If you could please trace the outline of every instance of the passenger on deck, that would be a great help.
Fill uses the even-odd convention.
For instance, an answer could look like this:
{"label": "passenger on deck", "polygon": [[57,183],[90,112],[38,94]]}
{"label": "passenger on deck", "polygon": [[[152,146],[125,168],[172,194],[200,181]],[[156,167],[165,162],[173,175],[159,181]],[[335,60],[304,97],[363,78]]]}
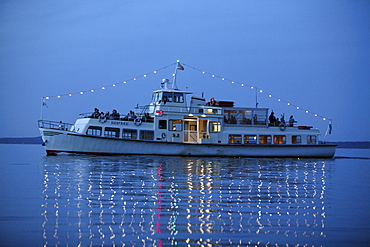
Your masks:
{"label": "passenger on deck", "polygon": [[58,129],[63,130],[64,130],[65,126],[64,128],[64,124],[61,120],[60,123],[58,127]]}
{"label": "passenger on deck", "polygon": [[107,119],[110,119],[110,114],[108,110],[105,115],[106,120]]}
{"label": "passenger on deck", "polygon": [[96,108],[95,107],[94,112],[91,117],[94,118],[99,118],[100,115],[99,110],[100,109]]}
{"label": "passenger on deck", "polygon": [[286,122],[284,118],[284,114],[281,114],[281,120],[280,118],[281,125],[284,125],[285,127],[286,123]]}
{"label": "passenger on deck", "polygon": [[272,111],[269,117],[269,119],[270,125],[275,126],[276,122],[277,122],[277,118],[274,116],[274,112]]}
{"label": "passenger on deck", "polygon": [[128,117],[129,121],[131,119],[135,119],[136,117],[136,116],[134,112],[130,110],[130,112],[127,117]]}
{"label": "passenger on deck", "polygon": [[149,113],[144,113],[143,121],[149,121],[147,120],[151,118],[150,117]]}
{"label": "passenger on deck", "polygon": [[289,119],[289,126],[292,127],[293,127],[295,122],[298,122],[294,120],[293,115],[291,115]]}
{"label": "passenger on deck", "polygon": [[257,114],[254,114],[253,119],[254,121],[254,125],[257,125],[258,123],[258,119]]}
{"label": "passenger on deck", "polygon": [[110,115],[110,119],[117,120],[121,119],[120,118],[120,114],[118,113],[117,112],[115,109],[111,112],[113,113]]}

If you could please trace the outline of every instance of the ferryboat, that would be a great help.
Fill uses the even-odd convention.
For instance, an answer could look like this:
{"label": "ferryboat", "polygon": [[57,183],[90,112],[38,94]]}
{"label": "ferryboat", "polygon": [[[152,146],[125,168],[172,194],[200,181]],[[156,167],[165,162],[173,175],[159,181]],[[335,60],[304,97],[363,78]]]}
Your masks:
{"label": "ferryboat", "polygon": [[150,103],[143,106],[138,106],[128,115],[122,117],[118,114],[100,115],[98,109],[93,113],[81,114],[74,124],[56,121],[42,120],[37,121],[47,155],[54,155],[58,153],[92,154],[97,155],[156,155],[179,156],[247,157],[265,157],[330,158],[334,156],[336,146],[325,144],[319,141],[320,131],[310,126],[300,126],[293,123],[270,121],[268,108],[234,106],[234,101],[220,101],[213,99],[207,100],[203,97],[193,96],[191,92],[178,89],[175,82],[168,79],[163,79],[158,90],[153,91]]}

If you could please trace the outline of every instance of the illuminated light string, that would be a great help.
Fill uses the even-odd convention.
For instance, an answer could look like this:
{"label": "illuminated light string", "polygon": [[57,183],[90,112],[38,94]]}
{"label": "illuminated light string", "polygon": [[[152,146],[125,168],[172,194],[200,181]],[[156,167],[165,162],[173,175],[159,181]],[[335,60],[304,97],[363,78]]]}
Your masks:
{"label": "illuminated light string", "polygon": [[328,120],[331,122],[333,120],[328,118],[308,110],[284,100],[270,93],[265,91],[262,89],[252,85],[245,83],[238,82],[224,77],[213,74],[186,64],[182,63],[181,64],[183,65],[190,68],[198,71],[202,73],[202,74],[209,75],[213,78],[217,78],[222,80],[223,81],[227,81],[233,84],[237,84],[243,87],[248,87],[252,90],[256,90],[257,92],[262,93],[268,95],[269,98],[273,98],[280,102],[284,103],[289,106],[294,107],[295,109],[303,111],[308,114],[312,114],[313,116],[323,118],[321,119],[325,121]]}
{"label": "illuminated light string", "polygon": [[176,62],[166,66],[150,72],[142,75],[125,80],[121,82],[111,84],[107,85],[97,88],[86,90],[70,93],[61,94],[52,96],[46,96],[42,97],[42,101],[44,106],[47,99],[48,100],[52,98],[61,98],[66,96],[70,97],[76,95],[82,95],[86,93],[92,93],[99,90],[104,90],[110,87],[115,87],[121,84],[125,84],[131,81],[135,81],[140,78],[145,78],[149,75],[152,74],[156,74],[157,72],[165,69],[178,63]]}
{"label": "illuminated light string", "polygon": [[[255,86],[245,83],[238,82],[224,77],[213,74],[186,64],[182,63],[180,64],[200,72],[205,75],[209,75],[213,78],[217,78],[223,81],[227,81],[233,84],[237,84],[243,87],[248,87],[253,90],[257,90],[255,91],[261,93],[268,95],[269,98],[275,98],[278,102],[282,102],[288,105],[293,107],[298,110],[304,111],[305,113],[314,115],[315,117],[319,117],[324,120],[328,120],[332,123],[332,119],[327,118],[323,116],[313,112],[291,103],[280,98]],[[104,90],[110,87],[115,87],[120,84],[125,84],[131,81],[135,81],[139,78],[145,78],[151,74],[156,74],[157,72],[165,69],[176,64],[178,65],[179,61],[175,62],[166,66],[145,74],[125,80],[121,82],[108,85],[93,89],[86,90],[72,93],[60,94],[61,95],[48,96],[42,97],[42,105],[46,107],[46,100],[53,98],[61,98],[66,96],[70,97],[74,95],[82,95],[86,93],[92,93],[99,90]],[[172,75],[175,76],[175,74]]]}

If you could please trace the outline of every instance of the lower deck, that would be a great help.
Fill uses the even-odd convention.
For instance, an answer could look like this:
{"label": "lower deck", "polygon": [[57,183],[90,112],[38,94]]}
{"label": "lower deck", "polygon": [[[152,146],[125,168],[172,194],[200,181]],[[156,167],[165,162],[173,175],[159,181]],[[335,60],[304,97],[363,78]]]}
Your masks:
{"label": "lower deck", "polygon": [[161,118],[151,122],[125,121],[110,120],[103,122],[96,119],[83,118],[76,121],[76,124],[71,124],[42,120],[39,121],[39,128],[44,131],[44,135],[49,135],[46,129],[57,130],[61,130],[86,136],[115,139],[134,140],[162,142],[200,144],[249,145],[319,145],[319,131],[314,129],[294,127],[285,127],[265,126],[261,127],[253,126],[249,127],[231,126],[225,125],[217,119],[188,118],[180,119],[176,118],[172,119],[165,119]]}

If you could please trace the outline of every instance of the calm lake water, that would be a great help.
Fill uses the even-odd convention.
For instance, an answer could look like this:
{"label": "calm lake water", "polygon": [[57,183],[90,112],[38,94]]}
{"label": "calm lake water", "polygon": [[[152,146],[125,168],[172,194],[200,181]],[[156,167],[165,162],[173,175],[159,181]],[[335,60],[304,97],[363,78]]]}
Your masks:
{"label": "calm lake water", "polygon": [[12,145],[0,144],[1,169],[0,192],[0,246],[362,246],[370,244],[370,149],[337,149],[336,159],[193,158],[179,157],[125,156],[114,157],[75,155],[46,156],[43,147],[36,145]]}

